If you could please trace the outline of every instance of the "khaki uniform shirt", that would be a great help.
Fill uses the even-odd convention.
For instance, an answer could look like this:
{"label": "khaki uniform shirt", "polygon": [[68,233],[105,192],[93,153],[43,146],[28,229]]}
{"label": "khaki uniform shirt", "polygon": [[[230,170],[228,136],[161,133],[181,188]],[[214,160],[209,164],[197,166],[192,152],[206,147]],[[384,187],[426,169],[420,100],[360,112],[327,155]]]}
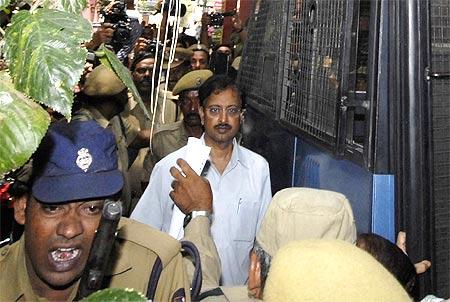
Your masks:
{"label": "khaki uniform shirt", "polygon": [[133,207],[132,204],[132,200],[130,184],[130,177],[128,171],[129,163],[127,147],[135,138],[139,130],[134,127],[127,120],[122,118],[118,115],[114,116],[111,120],[107,120],[98,110],[91,106],[87,106],[77,111],[71,119],[75,121],[80,121],[95,120],[98,124],[104,128],[110,127],[116,139],[118,150],[118,164],[119,170],[124,174],[124,185],[121,198],[123,206],[123,215],[128,217],[131,213]]}
{"label": "khaki uniform shirt", "polygon": [[203,299],[202,298],[202,302],[255,302],[260,301],[262,300],[252,298],[248,296],[248,291],[247,286],[236,286],[232,287],[220,287],[223,293],[223,295],[215,296],[210,296]]}
{"label": "khaki uniform shirt", "polygon": [[144,168],[148,174],[147,182],[155,164],[160,160],[169,154],[179,149],[187,144],[189,135],[184,123],[184,121],[179,121],[171,124],[162,125],[154,135],[152,141],[151,149],[144,160]]}
{"label": "khaki uniform shirt", "polygon": [[[210,227],[211,223],[208,217],[198,216],[191,220],[184,230],[185,232],[184,241],[189,241],[195,244],[199,252],[201,261],[202,279],[202,292],[204,288],[216,288],[219,284],[221,273],[221,268],[220,259],[214,242],[211,235]],[[192,280],[194,272],[194,267],[192,262],[187,258],[183,258],[185,262],[185,266],[190,280]]]}
{"label": "khaki uniform shirt", "polygon": [[[178,97],[173,96],[171,92],[160,89],[159,94],[158,100],[158,104],[156,109],[155,124],[154,129],[157,130],[161,124],[173,123],[179,119],[179,114],[177,110],[176,102],[174,102]],[[140,106],[136,102],[131,94],[129,94],[129,103],[128,101],[129,111],[130,115],[136,117],[139,122],[140,129],[151,129],[152,117],[153,119],[152,112],[153,112],[150,107],[150,104],[146,104],[146,108],[150,116],[150,120],[145,116],[144,112]],[[164,103],[164,93],[166,95],[165,106]]]}
{"label": "khaki uniform shirt", "polygon": [[[179,293],[184,291],[186,295],[186,301],[190,301],[188,281],[183,263],[179,242],[169,236],[131,219],[122,218],[119,224],[116,244],[112,252],[110,264],[106,271],[105,276],[109,288],[131,288],[146,295],[150,275],[154,264],[157,258],[161,258],[162,269],[155,295],[154,301],[173,301],[175,297],[179,297]],[[26,239],[22,237],[18,242],[0,249],[0,301],[46,301],[45,299],[37,297],[32,288],[28,275],[25,260],[24,243]],[[76,284],[69,300],[74,300],[78,284]]]}
{"label": "khaki uniform shirt", "polygon": [[[129,169],[131,190],[137,198],[136,202],[133,203],[133,207],[142,194],[143,192],[142,183],[148,183],[150,173],[144,168],[144,162],[149,152],[149,148],[141,148],[137,153],[137,155]],[[174,122],[180,118],[175,100],[178,98],[173,96],[170,91],[166,92],[167,96],[164,109],[164,114],[162,114],[164,101],[164,90],[160,90],[158,101],[158,106],[156,110],[155,123],[153,129],[153,133],[158,132],[161,126],[166,126],[163,124],[169,124]],[[125,119],[139,129],[152,129],[152,117],[153,119],[152,111],[149,104],[145,106],[150,115],[150,119],[145,115],[143,109],[139,106],[130,93],[128,105],[126,110],[126,114],[121,114]]]}

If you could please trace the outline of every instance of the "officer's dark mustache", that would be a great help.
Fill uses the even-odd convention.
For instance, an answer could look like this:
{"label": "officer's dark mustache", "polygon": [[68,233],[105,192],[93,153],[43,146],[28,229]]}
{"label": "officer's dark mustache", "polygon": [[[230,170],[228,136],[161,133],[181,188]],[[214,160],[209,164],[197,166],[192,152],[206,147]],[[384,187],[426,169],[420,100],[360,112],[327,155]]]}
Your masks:
{"label": "officer's dark mustache", "polygon": [[185,117],[187,119],[200,119],[200,115],[199,114],[194,112],[192,112],[188,113]]}
{"label": "officer's dark mustache", "polygon": [[222,124],[218,124],[213,127],[216,129],[228,129],[228,130],[232,128],[231,125],[224,123],[220,123]]}
{"label": "officer's dark mustache", "polygon": [[151,77],[149,78],[145,78],[139,82],[142,84],[149,84],[149,86],[152,82],[152,78]]}

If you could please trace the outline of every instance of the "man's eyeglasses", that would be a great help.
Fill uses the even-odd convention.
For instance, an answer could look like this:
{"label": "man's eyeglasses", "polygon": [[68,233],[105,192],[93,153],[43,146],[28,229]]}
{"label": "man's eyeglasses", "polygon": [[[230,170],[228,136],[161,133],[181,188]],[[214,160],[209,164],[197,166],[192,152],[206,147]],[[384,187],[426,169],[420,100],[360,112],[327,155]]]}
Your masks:
{"label": "man's eyeglasses", "polygon": [[230,117],[235,117],[239,115],[242,111],[242,108],[236,107],[232,107],[224,108],[217,106],[209,106],[211,107],[206,107],[205,110],[212,116],[217,116],[223,111]]}
{"label": "man's eyeglasses", "polygon": [[149,67],[143,67],[137,68],[136,67],[135,72],[142,75],[146,73],[148,71],[151,75],[153,72],[153,66]]}

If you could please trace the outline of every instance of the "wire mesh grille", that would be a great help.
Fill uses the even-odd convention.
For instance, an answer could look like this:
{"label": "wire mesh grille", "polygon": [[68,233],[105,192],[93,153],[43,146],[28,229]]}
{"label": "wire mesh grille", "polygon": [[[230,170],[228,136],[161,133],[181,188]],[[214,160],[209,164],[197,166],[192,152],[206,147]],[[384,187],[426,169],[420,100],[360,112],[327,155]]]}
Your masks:
{"label": "wire mesh grille", "polygon": [[287,41],[287,67],[284,74],[284,80],[286,96],[282,98],[281,111],[281,119],[320,140],[331,145],[335,143],[337,102],[339,87],[339,64],[341,45],[341,32],[344,25],[346,0],[320,0],[316,1],[296,0],[291,3],[291,11],[288,22],[290,31]]}
{"label": "wire mesh grille", "polygon": [[[435,219],[436,257],[433,265],[436,271],[438,296],[450,296],[450,244],[449,240],[450,236],[450,178],[450,79],[448,76],[442,78],[432,79],[432,106],[433,124],[434,180]],[[433,0],[431,3],[431,35],[432,65],[431,69],[433,73],[444,74],[450,74],[450,0]]]}
{"label": "wire mesh grille", "polygon": [[279,60],[280,44],[284,33],[283,26],[283,15],[286,14],[286,0],[262,0],[257,2],[254,15],[249,25],[249,35],[246,44],[242,63],[240,69],[240,86],[245,93],[247,102],[261,109],[265,110],[268,115],[274,116],[276,112],[276,101],[278,98],[277,93],[279,70]]}

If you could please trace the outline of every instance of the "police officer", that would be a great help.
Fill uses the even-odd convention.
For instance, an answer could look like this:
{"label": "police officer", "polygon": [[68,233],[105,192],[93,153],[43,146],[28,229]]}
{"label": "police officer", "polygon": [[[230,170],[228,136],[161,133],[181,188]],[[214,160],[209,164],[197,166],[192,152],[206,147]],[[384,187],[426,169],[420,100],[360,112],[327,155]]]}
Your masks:
{"label": "police officer", "polygon": [[212,76],[212,72],[208,70],[195,70],[184,75],[175,85],[173,91],[173,95],[178,95],[178,105],[183,115],[183,120],[170,124],[162,125],[154,135],[152,141],[151,150],[144,162],[144,166],[149,176],[155,163],[167,155],[180,148],[186,145],[189,137],[191,136],[199,138],[203,134],[203,129],[199,112],[199,105],[198,89],[208,78]]}
{"label": "police officer", "polygon": [[119,169],[124,173],[124,186],[122,190],[122,197],[124,210],[123,215],[128,217],[134,206],[132,200],[132,195],[130,185],[130,177],[128,171],[129,166],[128,147],[136,145],[141,147],[147,143],[149,139],[149,133],[141,130],[128,120],[120,115],[124,110],[128,102],[128,96],[126,87],[114,72],[109,68],[103,65],[99,65],[89,74],[80,94],[80,99],[82,103],[82,108],[75,112],[72,118],[75,121],[81,121],[94,120],[104,128],[110,127],[115,137],[118,149]]}
{"label": "police officer", "polygon": [[[93,121],[79,121],[70,123],[62,122],[52,125],[34,157],[33,172],[30,182],[30,191],[16,199],[14,203],[14,215],[17,222],[24,226],[24,233],[18,242],[0,249],[0,301],[36,301],[42,298],[49,300],[67,301],[74,299],[79,283],[79,279],[85,267],[94,235],[100,219],[104,200],[117,198],[124,184],[122,173],[118,170],[115,138],[109,129],[105,129]],[[158,231],[126,218],[121,218],[118,228],[117,237],[105,275],[105,287],[132,288],[143,293],[147,293],[150,275],[154,275],[155,270],[160,272],[152,298],[157,301],[190,301],[189,286],[178,241]],[[182,208],[210,211],[212,196],[207,183],[200,178],[187,177],[179,183],[174,191],[175,200],[180,200]],[[202,223],[209,227],[209,222],[205,217],[199,217],[190,222],[192,229],[200,218],[205,219]],[[191,175],[189,167],[181,163],[187,175]],[[183,185],[187,180],[191,185]],[[194,205],[193,200],[200,201]],[[202,236],[209,235],[204,232]]]}
{"label": "police officer", "polygon": [[210,58],[209,57],[209,49],[203,44],[195,44],[187,48],[193,52],[190,58],[191,71],[192,70],[197,70],[208,69],[209,62]]}
{"label": "police officer", "polygon": [[[261,223],[260,229],[257,234],[254,246],[250,254],[249,276],[246,286],[225,287],[215,288],[203,293],[205,298],[201,301],[258,301],[263,298],[264,289],[272,258],[280,248],[291,241],[322,238],[327,239],[337,239],[353,243],[356,239],[356,227],[352,210],[349,202],[345,196],[339,193],[325,190],[306,188],[287,188],[278,192],[273,198]],[[281,299],[278,301],[289,301]]]}

